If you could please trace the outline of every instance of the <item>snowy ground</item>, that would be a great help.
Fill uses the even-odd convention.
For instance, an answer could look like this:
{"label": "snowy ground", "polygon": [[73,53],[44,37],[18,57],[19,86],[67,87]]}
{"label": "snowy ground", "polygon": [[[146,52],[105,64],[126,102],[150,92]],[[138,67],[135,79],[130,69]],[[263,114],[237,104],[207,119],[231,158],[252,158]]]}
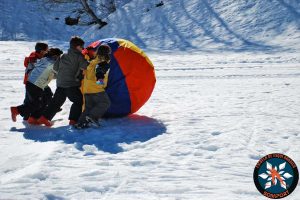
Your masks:
{"label": "snowy ground", "polygon": [[[19,117],[17,124],[10,121],[9,106],[21,104],[24,94],[24,87],[22,83],[23,68],[22,59],[33,47],[34,43],[24,42],[0,42],[0,98],[1,102],[0,109],[0,199],[61,199],[152,200],[211,199],[250,200],[265,199],[255,188],[252,178],[254,167],[260,157],[270,153],[284,153],[293,159],[300,168],[300,71],[300,58],[298,54],[272,53],[268,54],[256,53],[221,53],[209,54],[204,52],[184,54],[180,53],[166,54],[148,53],[156,66],[157,78],[156,88],[150,100],[136,115],[126,118],[106,120],[100,130],[73,131],[66,127],[69,103],[64,106],[64,110],[56,117],[56,123],[53,128],[27,127]],[[286,200],[300,200],[300,187],[298,187]]]}

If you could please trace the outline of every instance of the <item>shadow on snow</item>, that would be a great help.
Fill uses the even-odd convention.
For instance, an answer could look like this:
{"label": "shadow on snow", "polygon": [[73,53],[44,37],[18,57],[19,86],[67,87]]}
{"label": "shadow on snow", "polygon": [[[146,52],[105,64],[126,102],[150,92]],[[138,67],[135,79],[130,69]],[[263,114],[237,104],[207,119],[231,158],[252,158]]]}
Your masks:
{"label": "shadow on snow", "polygon": [[68,126],[64,126],[60,127],[50,128],[38,126],[32,126],[19,129],[13,127],[10,131],[22,132],[25,139],[32,140],[39,142],[58,141],[62,141],[67,144],[74,144],[77,149],[83,151],[83,145],[94,145],[100,150],[110,153],[114,154],[118,153],[123,152],[122,147],[118,144],[124,143],[129,144],[135,142],[144,142],[149,140],[153,138],[166,132],[166,128],[163,123],[155,119],[149,117],[137,115],[132,115],[127,117],[121,118],[108,119],[101,122],[102,126],[97,129],[91,128],[83,130],[76,130]]}

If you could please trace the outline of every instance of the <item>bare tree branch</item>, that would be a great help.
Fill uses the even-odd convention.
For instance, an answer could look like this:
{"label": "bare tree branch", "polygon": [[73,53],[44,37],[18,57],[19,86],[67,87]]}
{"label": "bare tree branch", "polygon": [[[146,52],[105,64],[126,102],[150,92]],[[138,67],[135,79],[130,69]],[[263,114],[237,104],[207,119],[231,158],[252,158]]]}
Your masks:
{"label": "bare tree branch", "polygon": [[95,22],[98,22],[96,23],[100,25],[99,29],[100,28],[104,27],[103,26],[107,25],[107,22],[105,22],[98,18],[90,7],[87,2],[87,0],[82,0],[80,1],[85,11],[92,17]]}

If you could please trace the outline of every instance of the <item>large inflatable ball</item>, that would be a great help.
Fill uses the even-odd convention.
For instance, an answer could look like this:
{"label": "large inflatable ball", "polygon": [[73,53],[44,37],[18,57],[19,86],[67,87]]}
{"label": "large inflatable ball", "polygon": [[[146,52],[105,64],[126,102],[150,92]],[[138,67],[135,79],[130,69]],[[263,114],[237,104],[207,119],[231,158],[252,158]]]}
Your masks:
{"label": "large inflatable ball", "polygon": [[116,39],[105,39],[96,41],[89,45],[90,48],[97,49],[98,46],[102,44],[106,44],[110,46],[112,50],[111,56],[110,69],[106,91],[109,96],[111,101],[111,105],[105,116],[108,117],[119,117],[134,113],[140,109],[144,105],[151,95],[155,85],[156,81],[154,67],[152,63],[145,53],[134,44],[132,42],[122,39]]}

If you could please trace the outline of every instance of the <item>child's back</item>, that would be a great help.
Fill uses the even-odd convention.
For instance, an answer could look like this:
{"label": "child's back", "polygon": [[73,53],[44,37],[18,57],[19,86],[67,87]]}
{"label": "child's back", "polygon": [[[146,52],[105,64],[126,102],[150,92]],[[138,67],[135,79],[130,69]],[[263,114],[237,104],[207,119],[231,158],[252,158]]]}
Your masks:
{"label": "child's back", "polygon": [[79,50],[72,48],[70,48],[66,54],[63,54],[59,61],[54,65],[54,70],[57,71],[57,87],[65,88],[74,87],[79,87],[81,83],[81,79],[77,79],[81,72],[81,69],[86,69],[88,63],[84,58],[84,57]]}
{"label": "child's back", "polygon": [[37,61],[34,68],[30,74],[28,80],[30,82],[42,89],[44,89],[54,77],[53,68],[53,67],[55,60],[54,60],[50,58],[46,57]]}
{"label": "child's back", "polygon": [[43,58],[46,53],[47,53],[48,49],[48,44],[44,43],[37,42],[35,46],[35,51],[31,53],[28,57],[25,57],[24,61],[25,73],[23,82],[25,85],[27,81],[30,73],[33,70],[34,66],[34,65],[37,61],[39,59]]}
{"label": "child's back", "polygon": [[67,98],[73,103],[70,109],[69,120],[69,125],[74,125],[80,117],[82,110],[83,98],[82,94],[80,90],[81,81],[79,77],[82,71],[86,69],[89,63],[84,58],[81,52],[84,46],[84,41],[79,37],[72,37],[70,41],[70,48],[66,54],[62,55],[60,59],[55,63],[53,69],[57,74],[57,88],[51,102],[44,112],[42,117],[38,120],[41,124],[45,124],[47,126],[51,126],[52,123],[50,122],[58,111],[60,111],[61,106],[63,105]]}

